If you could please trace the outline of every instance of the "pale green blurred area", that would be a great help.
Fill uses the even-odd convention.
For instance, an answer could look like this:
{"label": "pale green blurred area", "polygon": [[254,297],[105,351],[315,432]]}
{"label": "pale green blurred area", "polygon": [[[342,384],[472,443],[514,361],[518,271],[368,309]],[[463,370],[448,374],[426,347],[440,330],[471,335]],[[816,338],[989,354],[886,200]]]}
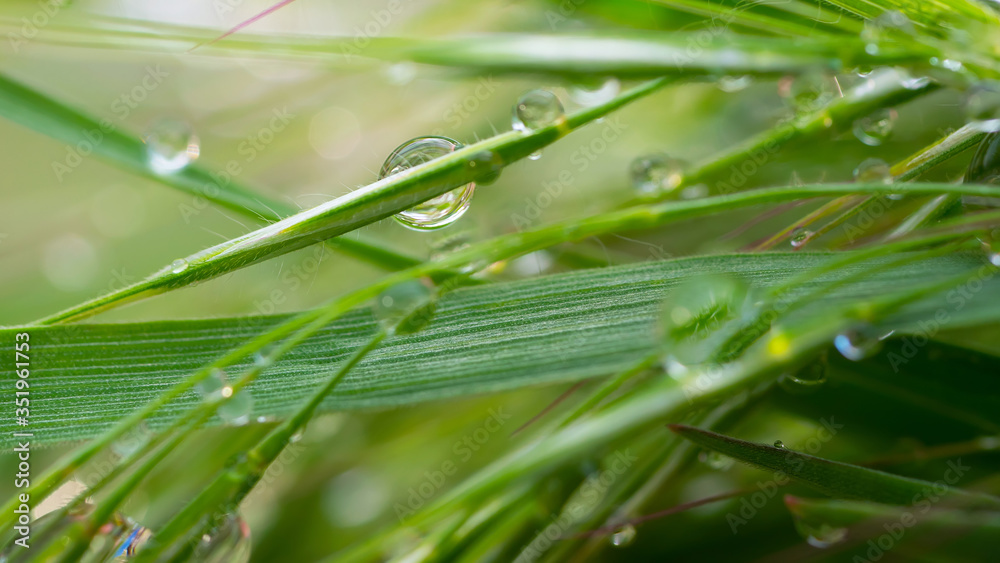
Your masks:
{"label": "pale green blurred area", "polygon": [[[112,119],[121,129],[139,135],[161,117],[189,122],[200,138],[200,165],[220,167],[235,159],[244,170],[237,179],[271,197],[307,208],[373,181],[386,155],[409,138],[438,132],[466,143],[509,129],[511,108],[519,93],[533,87],[553,87],[569,110],[576,108],[563,84],[542,78],[491,78],[486,82],[443,69],[362,61],[344,66],[278,60],[94,49],[45,43],[45,29],[15,54],[6,40],[0,40],[0,71],[94,117]],[[67,157],[65,145],[9,122],[0,122],[0,296],[0,324],[25,323],[146,275],[180,257],[260,226],[253,219],[210,206],[185,221],[182,209],[193,197],[122,171],[92,156],[58,182],[51,164]],[[393,506],[424,480],[423,473],[456,456],[453,445],[481,425],[489,408],[506,408],[514,417],[459,469],[464,475],[525,440],[508,438],[509,432],[535,414],[562,390],[543,389],[451,403],[445,417],[439,404],[390,412],[324,416],[311,425],[295,456],[247,503],[246,514],[254,533],[256,560],[307,561],[340,548],[395,518]],[[599,212],[631,198],[628,165],[636,156],[661,151],[686,160],[698,161],[776,123],[788,113],[772,82],[762,82],[730,95],[709,84],[687,84],[660,92],[566,138],[544,152],[540,160],[515,163],[492,185],[479,187],[468,214],[445,231],[417,233],[388,219],[363,230],[365,238],[426,258],[442,240],[464,233],[474,241],[514,231],[513,214],[522,214],[564,170],[574,178],[538,219],[536,225]],[[318,246],[98,317],[97,321],[154,320],[299,311],[379,278],[379,269]],[[435,36],[488,31],[566,31],[607,27],[629,17],[654,30],[687,26],[691,19],[644,3],[590,1],[552,28],[547,17],[555,2],[408,2],[379,32],[386,35]],[[943,92],[901,109],[894,140],[879,148],[866,147],[847,132],[827,142],[839,159],[833,162],[805,146],[792,147],[752,179],[754,185],[784,184],[795,174],[803,181],[848,180],[855,165],[869,156],[894,161],[932,141],[936,134],[963,122],[957,96]],[[614,237],[581,243],[576,249],[611,263],[734,249],[773,232],[810,207],[760,225],[736,241],[718,238],[760,212],[756,209],[630,236],[643,238],[639,243]],[[153,524],[199,489],[222,461],[246,448],[256,429],[211,431],[146,483],[134,510]],[[272,1],[76,1],[60,10],[53,21],[67,25],[94,14],[225,30],[271,5]],[[298,0],[248,28],[255,33],[356,35],[387,3]],[[112,109],[113,101],[139,84],[151,65],[170,75],[120,121]],[[291,123],[249,161],[240,145],[267,126],[275,109],[294,114]],[[38,9],[33,2],[6,2],[0,7],[4,36]],[[583,152],[610,127],[621,128],[620,136],[591,160]],[[531,264],[508,267],[501,279],[533,274]],[[11,473],[12,461],[5,456],[0,475]],[[0,479],[5,497],[11,484]],[[221,14],[219,6],[239,5]]]}

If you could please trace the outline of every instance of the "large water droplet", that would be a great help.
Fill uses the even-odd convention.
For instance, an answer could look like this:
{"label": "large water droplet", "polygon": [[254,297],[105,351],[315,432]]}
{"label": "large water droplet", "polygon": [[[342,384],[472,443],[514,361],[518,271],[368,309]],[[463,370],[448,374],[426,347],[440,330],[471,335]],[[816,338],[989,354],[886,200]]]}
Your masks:
{"label": "large water droplet", "polygon": [[203,563],[246,563],[250,558],[251,551],[250,528],[239,514],[234,513],[228,515],[210,532],[202,536],[193,554],[193,560]]}
{"label": "large water droplet", "polygon": [[184,259],[175,259],[171,264],[170,271],[174,274],[179,274],[187,270],[189,263]]}
{"label": "large water droplet", "polygon": [[675,190],[683,181],[686,162],[682,160],[670,157],[662,153],[655,153],[635,158],[630,167],[630,175],[633,186],[640,195],[651,196]]}
{"label": "large water droplet", "polygon": [[795,518],[795,527],[798,532],[806,541],[810,545],[814,547],[823,549],[828,548],[845,540],[848,534],[848,529],[841,527],[835,527],[824,523],[818,524],[807,523],[806,521],[800,518]]}
{"label": "large water droplet", "polygon": [[234,390],[232,387],[226,386],[221,389],[222,397],[228,397],[227,401],[219,406],[217,410],[218,417],[228,424],[239,426],[247,424],[250,420],[253,409],[253,398],[248,389]]}
{"label": "large water droplet", "polygon": [[898,116],[897,112],[893,109],[880,109],[874,113],[856,120],[853,125],[853,133],[860,141],[869,146],[878,146],[884,143],[892,134],[893,128]]}
{"label": "large water droplet", "polygon": [[883,160],[875,158],[870,158],[861,162],[855,170],[853,174],[856,183],[892,184],[893,178],[890,166]]}
{"label": "large water droplet", "polygon": [[564,109],[557,96],[548,90],[536,89],[524,93],[518,100],[514,108],[512,120],[512,125],[515,130],[528,132],[553,125],[565,118]]}
{"label": "large water droplet", "polygon": [[[425,230],[441,228],[453,223],[465,213],[469,206],[476,184],[471,183],[430,199],[400,213],[394,216],[400,223],[415,230]],[[393,175],[448,154],[460,148],[462,144],[445,137],[429,136],[412,139],[401,145],[391,153],[384,163],[379,174],[380,179]]]}
{"label": "large water droplet", "polygon": [[854,361],[859,361],[870,357],[878,352],[881,348],[882,343],[878,336],[872,334],[869,328],[865,327],[863,328],[849,329],[836,336],[834,340],[834,346],[845,358]]}
{"label": "large water droplet", "polygon": [[373,306],[373,314],[378,322],[387,330],[393,330],[398,334],[407,334],[417,332],[429,323],[434,313],[434,292],[424,284],[416,280],[409,280],[395,285],[391,287],[377,297]]}
{"label": "large water droplet", "polygon": [[991,80],[979,82],[971,87],[966,94],[964,105],[967,117],[971,120],[987,120],[1000,118],[1000,82]]}
{"label": "large water droplet", "polygon": [[625,547],[633,543],[637,534],[636,528],[631,524],[626,524],[611,535],[610,542],[613,547]]}
{"label": "large water droplet", "polygon": [[598,105],[605,103],[617,96],[620,90],[620,83],[615,77],[609,77],[605,79],[597,81],[580,81],[573,85],[569,90],[569,94],[571,99],[582,106],[587,107]]}
{"label": "large water droplet", "polygon": [[149,166],[156,174],[168,174],[181,170],[199,157],[200,153],[200,146],[198,138],[189,124],[175,119],[161,119],[151,126],[144,138]]}

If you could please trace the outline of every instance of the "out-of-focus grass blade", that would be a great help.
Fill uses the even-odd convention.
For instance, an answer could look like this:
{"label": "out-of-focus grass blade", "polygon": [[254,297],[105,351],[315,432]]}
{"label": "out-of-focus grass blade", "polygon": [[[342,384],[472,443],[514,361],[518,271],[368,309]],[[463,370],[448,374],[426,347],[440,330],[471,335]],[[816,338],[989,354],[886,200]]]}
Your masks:
{"label": "out-of-focus grass blade", "polygon": [[[258,193],[230,178],[222,183],[213,176],[214,171],[194,163],[169,174],[158,174],[150,167],[145,143],[137,137],[127,133],[108,120],[97,120],[21,83],[0,75],[0,116],[72,146],[92,146],[93,153],[114,165],[140,176],[205,199],[259,220],[276,221],[295,213],[289,205]],[[384,267],[399,269],[417,264],[419,260],[367,242],[345,238],[331,242],[335,247],[353,256]]]}
{"label": "out-of-focus grass blade", "polygon": [[759,468],[782,473],[789,478],[836,498],[864,500],[893,505],[909,505],[927,494],[931,493],[969,503],[1000,507],[1000,499],[989,495],[971,493],[937,483],[904,477],[862,467],[816,457],[784,448],[745,441],[689,426],[676,424],[669,427],[672,431],[697,444]]}

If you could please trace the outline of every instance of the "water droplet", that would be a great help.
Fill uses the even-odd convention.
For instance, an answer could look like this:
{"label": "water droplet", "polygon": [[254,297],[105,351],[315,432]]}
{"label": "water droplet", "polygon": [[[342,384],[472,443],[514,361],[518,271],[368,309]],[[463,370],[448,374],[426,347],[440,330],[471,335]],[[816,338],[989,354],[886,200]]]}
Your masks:
{"label": "water droplet", "polygon": [[655,153],[636,158],[630,166],[630,176],[634,189],[644,196],[652,196],[674,190],[683,183],[683,174],[687,164],[682,160],[670,157],[663,153]]}
{"label": "water droplet", "polygon": [[699,454],[698,459],[713,469],[723,471],[727,470],[733,466],[734,462],[733,458],[712,450],[702,450]]}
{"label": "water droplet", "polygon": [[607,102],[617,96],[620,90],[620,82],[615,77],[609,77],[603,80],[595,81],[591,80],[578,82],[569,89],[569,94],[571,99],[582,106],[587,107],[599,105]]}
{"label": "water droplet", "polygon": [[868,146],[878,146],[884,143],[892,134],[893,128],[898,116],[897,112],[893,109],[880,109],[874,113],[856,120],[853,125],[853,132],[856,138]]}
{"label": "water droplet", "polygon": [[271,355],[260,351],[254,353],[253,358],[253,362],[256,367],[262,369],[268,367],[273,363],[273,359]]}
{"label": "water droplet", "polygon": [[467,163],[468,168],[473,172],[476,183],[480,185],[487,185],[493,183],[498,179],[503,168],[503,164],[499,154],[486,150],[477,153],[472,156]]}
{"label": "water droplet", "polygon": [[539,150],[528,155],[528,159],[534,161],[535,161],[539,160],[542,156],[542,152],[543,151]]}
{"label": "water droplet", "polygon": [[161,119],[152,125],[144,138],[146,146],[148,164],[153,171],[158,174],[168,174],[181,170],[199,157],[200,153],[199,141],[190,125],[182,121],[174,119]]}
{"label": "water droplet", "polygon": [[853,172],[854,180],[859,183],[890,184],[893,182],[893,178],[890,166],[883,160],[875,158],[870,158],[861,162]]}
{"label": "water droplet", "polygon": [[753,84],[753,77],[750,75],[743,75],[741,76],[723,76],[719,78],[716,84],[721,91],[728,93],[733,93],[741,91]]}
{"label": "water droplet", "polygon": [[708,187],[705,183],[701,183],[683,188],[680,193],[680,198],[688,200],[701,198],[707,196],[709,191]]}
{"label": "water droplet", "polygon": [[[396,215],[395,218],[403,225],[416,230],[425,230],[442,228],[455,222],[468,210],[476,184],[471,183],[432,198]],[[379,180],[453,152],[461,147],[461,143],[445,137],[430,136],[413,139],[397,147],[384,162],[379,174]]]}
{"label": "water droplet", "polygon": [[302,438],[304,433],[301,429],[293,433],[289,438],[289,443],[298,443]]}
{"label": "water droplet", "polygon": [[416,280],[409,280],[392,286],[377,297],[372,309],[374,317],[385,330],[393,330],[398,334],[407,334],[419,331],[430,322],[434,312],[434,293],[429,287]]}
{"label": "water droplet", "polygon": [[528,132],[553,125],[565,119],[564,109],[561,102],[552,92],[541,89],[535,89],[524,93],[518,100],[514,108],[512,122],[513,129],[524,132]]}
{"label": "water droplet", "polygon": [[904,78],[901,82],[901,84],[905,89],[914,90],[922,89],[931,83],[931,78],[927,76],[921,76],[919,77],[910,77]]}
{"label": "water droplet", "polygon": [[226,375],[223,370],[216,368],[212,368],[208,376],[201,380],[195,385],[195,389],[204,400],[213,400],[221,396],[223,388],[226,386]]}
{"label": "water droplet", "polygon": [[174,274],[179,274],[187,270],[189,263],[184,259],[175,259],[171,264],[170,271]]}
{"label": "water droplet", "polygon": [[219,406],[217,413],[220,419],[226,423],[231,425],[240,426],[247,424],[250,420],[253,408],[253,398],[248,389],[241,389],[235,392],[232,387],[227,386],[222,389],[221,393],[223,397],[228,397],[227,401]]}
{"label": "water droplet", "polygon": [[809,230],[800,227],[793,232],[790,238],[790,243],[793,248],[799,248],[806,244],[813,233]]}
{"label": "water droplet", "polygon": [[988,120],[1000,118],[1000,81],[983,81],[974,85],[968,90],[964,102],[964,106],[967,117],[971,120]]}
{"label": "water droplet", "polygon": [[817,110],[825,106],[835,98],[841,95],[839,84],[835,76],[828,72],[816,71],[811,71],[791,79],[783,79],[779,84],[779,92],[794,109],[799,112],[809,112]]}
{"label": "water droplet", "polygon": [[991,184],[1000,183],[1000,133],[991,133],[981,141],[968,165],[965,175],[964,183]]}
{"label": "water droplet", "polygon": [[251,551],[250,530],[244,519],[239,514],[233,513],[228,515],[210,532],[202,536],[193,554],[193,560],[203,563],[246,563],[250,558]]}
{"label": "water droplet", "polygon": [[[137,553],[152,535],[149,529],[138,524],[129,518],[116,513],[103,525],[97,531],[88,549],[80,560],[85,561],[124,561]],[[69,511],[55,510],[34,521],[33,529],[41,532],[32,535],[32,545],[43,545],[47,548],[70,548],[69,535],[70,527],[84,522],[93,513],[94,505],[87,503]],[[0,552],[0,561],[8,561],[17,551],[24,551],[23,547],[10,541]]]}
{"label": "water droplet", "polygon": [[795,518],[795,527],[797,531],[806,541],[810,545],[814,547],[823,549],[828,548],[845,540],[848,534],[847,529],[842,527],[834,527],[824,523],[820,524],[813,524],[805,522],[802,518]]}
{"label": "water droplet", "polygon": [[777,448],[784,449],[785,447],[782,441],[780,440],[776,440],[773,444],[774,447]]}
{"label": "water droplet", "polygon": [[633,543],[637,534],[635,527],[631,524],[626,524],[611,535],[610,542],[613,547],[625,547]]}
{"label": "water droplet", "polygon": [[824,352],[818,359],[791,373],[783,374],[778,381],[779,385],[788,392],[796,394],[813,391],[821,386],[827,381],[829,369],[828,357]]}
{"label": "water droplet", "polygon": [[860,361],[873,355],[879,351],[881,347],[881,342],[878,337],[870,334],[870,329],[864,328],[859,329],[851,329],[837,335],[834,340],[834,346],[845,358],[854,361]]}

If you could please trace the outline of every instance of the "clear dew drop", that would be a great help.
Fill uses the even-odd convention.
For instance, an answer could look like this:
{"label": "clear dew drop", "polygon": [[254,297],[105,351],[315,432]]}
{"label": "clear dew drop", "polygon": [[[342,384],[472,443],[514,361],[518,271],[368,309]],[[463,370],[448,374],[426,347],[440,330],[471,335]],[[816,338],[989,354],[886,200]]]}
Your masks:
{"label": "clear dew drop", "polygon": [[209,375],[200,381],[195,385],[195,389],[202,398],[207,401],[215,399],[222,396],[223,389],[226,387],[226,375],[224,371],[218,368],[214,368],[210,371]]}
{"label": "clear dew drop", "polygon": [[827,355],[825,353],[816,360],[790,373],[783,374],[778,381],[779,385],[786,391],[796,394],[813,391],[825,384],[828,378],[829,366]]}
{"label": "clear dew drop", "polygon": [[878,352],[881,348],[881,341],[877,336],[870,334],[868,329],[850,329],[837,335],[834,340],[834,347],[847,359],[853,361],[859,361],[872,356]]}
{"label": "clear dew drop", "polygon": [[[475,187],[475,183],[470,183],[425,201],[396,215],[395,219],[405,226],[418,231],[443,228],[457,221],[468,210]],[[378,177],[382,179],[451,153],[463,146],[456,141],[445,137],[428,136],[413,139],[397,147],[384,162]]]}
{"label": "clear dew drop", "polygon": [[[150,530],[117,512],[112,518],[98,529],[88,549],[80,560],[101,562],[124,561],[131,559],[148,541],[152,535]],[[59,509],[45,515],[33,522],[32,546],[39,545],[70,548],[69,534],[70,527],[84,522],[94,510],[94,505],[88,503],[76,509],[64,513]],[[0,561],[6,561],[25,549],[21,546],[13,543],[13,539],[0,550]]]}
{"label": "clear dew drop", "polygon": [[721,76],[716,83],[717,87],[722,91],[726,93],[735,93],[744,90],[753,84],[753,77],[750,75],[744,75],[740,76]]}
{"label": "clear dew drop", "polygon": [[641,196],[651,196],[672,191],[679,187],[683,182],[686,165],[685,161],[671,157],[663,153],[654,153],[636,158],[630,165],[630,176],[633,187]]}
{"label": "clear dew drop", "polygon": [[153,171],[158,174],[170,174],[183,169],[200,156],[200,142],[191,126],[183,121],[169,118],[159,120],[152,125],[144,137],[146,147],[148,164]]}
{"label": "clear dew drop", "polygon": [[617,530],[611,535],[610,540],[611,545],[615,547],[626,547],[634,542],[637,534],[636,528],[631,524],[627,524]]}
{"label": "clear dew drop", "polygon": [[927,76],[921,76],[917,77],[909,77],[905,78],[901,81],[901,85],[905,88],[911,90],[918,90],[924,88],[930,84],[931,78]]}
{"label": "clear dew drop", "polygon": [[880,146],[891,137],[895,123],[898,117],[896,110],[892,109],[880,109],[874,113],[856,120],[853,125],[853,132],[856,138],[863,143],[869,146]]}
{"label": "clear dew drop", "polygon": [[808,242],[813,233],[809,229],[799,228],[793,232],[790,238],[790,243],[793,248],[800,248]]}
{"label": "clear dew drop", "polygon": [[779,84],[779,92],[786,101],[798,112],[809,112],[817,110],[825,106],[841,94],[839,83],[833,74],[821,71],[809,71],[797,77],[783,79]]}
{"label": "clear dew drop", "polygon": [[238,513],[233,513],[226,516],[219,525],[210,532],[202,536],[193,554],[193,560],[203,563],[245,563],[250,559],[251,551],[250,530],[244,519]]}
{"label": "clear dew drop", "polygon": [[397,284],[389,288],[377,297],[372,307],[372,313],[378,323],[386,330],[391,330],[404,334],[418,331],[429,322],[433,312],[433,303],[434,293],[431,288],[417,280],[408,280]]}
{"label": "clear dew drop", "polygon": [[227,386],[222,388],[221,393],[223,397],[229,397],[227,401],[218,407],[217,413],[220,419],[226,423],[232,425],[239,426],[247,424],[250,420],[253,409],[253,398],[248,389],[241,389],[234,392],[232,387]]}
{"label": "clear dew drop", "polygon": [[848,530],[842,527],[835,527],[825,523],[817,524],[808,523],[800,518],[795,518],[795,528],[800,535],[810,545],[817,548],[824,549],[831,547],[842,542],[847,538]]}
{"label": "clear dew drop", "polygon": [[996,81],[983,81],[974,85],[967,91],[963,105],[968,119],[976,121],[984,120],[988,120],[1000,118],[1000,82]]}
{"label": "clear dew drop", "polygon": [[549,91],[541,89],[535,89],[525,93],[518,99],[513,111],[512,122],[513,129],[524,132],[528,132],[553,125],[566,118],[563,106],[556,95]]}
{"label": "clear dew drop", "polygon": [[472,156],[467,163],[467,166],[474,175],[475,182],[480,185],[487,185],[493,183],[498,179],[503,168],[503,163],[499,155],[491,151],[485,150],[477,153]]}
{"label": "clear dew drop", "polygon": [[733,466],[734,462],[733,458],[712,450],[702,450],[698,456],[699,461],[716,470],[723,471],[727,470]]}
{"label": "clear dew drop", "polygon": [[569,95],[572,100],[578,104],[585,107],[589,107],[605,103],[617,96],[620,91],[621,87],[619,80],[613,77],[609,77],[605,79],[597,81],[583,81],[575,83],[569,90]]}
{"label": "clear dew drop", "polygon": [[542,156],[542,152],[543,151],[539,150],[529,154],[528,159],[534,161],[535,161],[539,160]]}
{"label": "clear dew drop", "polygon": [[170,269],[171,273],[175,274],[179,274],[187,270],[189,263],[184,259],[175,259],[171,264]]}
{"label": "clear dew drop", "polygon": [[773,443],[773,447],[781,449],[785,449],[785,446],[781,440],[778,440]]}
{"label": "clear dew drop", "polygon": [[875,158],[869,158],[860,163],[853,173],[854,180],[859,183],[890,184],[893,182],[890,165],[883,160]]}

